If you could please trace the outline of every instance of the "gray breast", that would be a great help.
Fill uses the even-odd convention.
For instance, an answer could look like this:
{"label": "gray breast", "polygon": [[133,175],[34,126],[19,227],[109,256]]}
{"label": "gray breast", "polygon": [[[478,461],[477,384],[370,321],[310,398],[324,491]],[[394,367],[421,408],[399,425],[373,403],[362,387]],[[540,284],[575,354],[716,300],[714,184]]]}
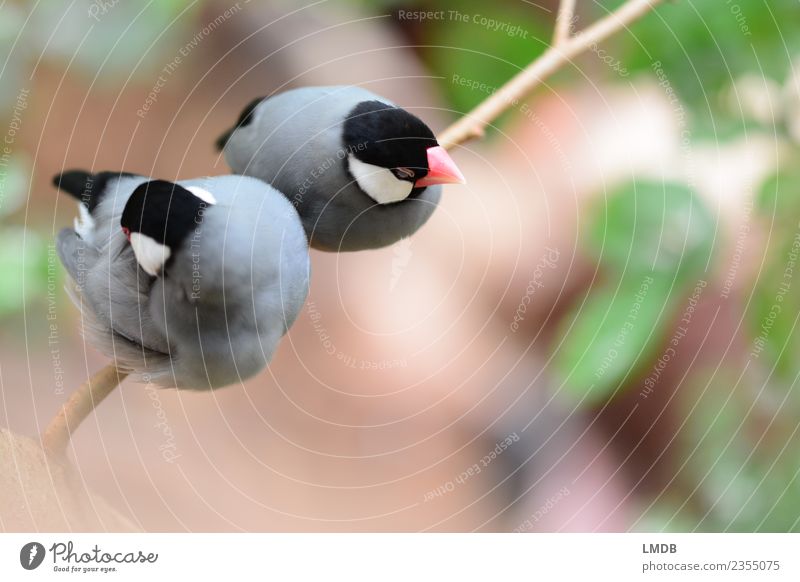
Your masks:
{"label": "gray breast", "polygon": [[210,388],[235,383],[260,371],[270,360],[280,340],[300,312],[308,291],[308,255],[306,238],[294,208],[277,192],[258,180],[241,176],[220,177],[180,182],[184,186],[199,186],[210,191],[218,201],[202,215],[195,234],[185,241],[170,267],[168,275],[155,284],[152,295],[151,315],[175,348],[175,367],[188,385],[194,388]]}

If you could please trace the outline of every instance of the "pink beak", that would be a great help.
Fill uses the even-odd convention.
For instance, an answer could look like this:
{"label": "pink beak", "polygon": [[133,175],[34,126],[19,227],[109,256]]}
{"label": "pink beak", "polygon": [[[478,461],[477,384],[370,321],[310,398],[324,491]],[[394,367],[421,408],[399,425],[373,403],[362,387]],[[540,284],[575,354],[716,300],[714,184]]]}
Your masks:
{"label": "pink beak", "polygon": [[429,172],[425,177],[415,182],[415,187],[422,187],[440,184],[464,184],[466,180],[450,156],[444,148],[440,146],[427,148],[427,156]]}

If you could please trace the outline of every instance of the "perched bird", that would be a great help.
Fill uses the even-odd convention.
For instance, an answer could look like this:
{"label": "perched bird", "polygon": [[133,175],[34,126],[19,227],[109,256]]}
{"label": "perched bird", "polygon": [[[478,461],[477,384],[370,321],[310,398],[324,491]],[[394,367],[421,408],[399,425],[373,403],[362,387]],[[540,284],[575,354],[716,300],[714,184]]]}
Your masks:
{"label": "perched bird", "polygon": [[334,86],[300,88],[253,101],[243,111],[236,125],[219,139],[217,144],[234,172],[259,178],[271,184],[289,198],[298,210],[312,247],[329,251],[353,251],[383,247],[412,234],[424,224],[434,211],[441,195],[441,183],[464,183],[464,178],[447,152],[439,146],[433,133],[420,119],[387,100],[359,87]]}
{"label": "perched bird", "polygon": [[62,229],[57,238],[57,251],[74,284],[73,295],[83,311],[89,337],[120,367],[143,380],[164,386],[195,389],[210,389],[236,383],[259,372],[269,361],[279,341],[297,317],[308,293],[309,265],[307,240],[295,208],[276,189],[256,179],[244,176],[222,176],[182,181],[175,183],[125,173],[69,171],[54,177],[54,184],[79,200],[80,217],[73,228]]}

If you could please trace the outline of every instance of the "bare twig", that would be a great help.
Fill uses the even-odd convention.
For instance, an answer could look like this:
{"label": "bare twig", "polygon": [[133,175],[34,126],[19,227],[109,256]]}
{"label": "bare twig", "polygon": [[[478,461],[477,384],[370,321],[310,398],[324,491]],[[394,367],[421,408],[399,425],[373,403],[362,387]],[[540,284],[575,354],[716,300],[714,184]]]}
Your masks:
{"label": "bare twig", "polygon": [[73,393],[44,431],[42,439],[44,450],[51,455],[63,455],[69,442],[71,434],[105,397],[109,395],[124,379],[128,375],[118,370],[115,365],[109,364],[90,378]]}
{"label": "bare twig", "polygon": [[558,46],[564,43],[571,35],[572,26],[574,17],[576,0],[561,0],[556,20],[553,41],[552,45]]}
{"label": "bare twig", "polygon": [[509,108],[519,103],[521,99],[544,80],[578,55],[630,24],[651,10],[664,0],[630,0],[617,10],[573,36],[569,37],[551,47],[537,59],[469,113],[447,128],[438,138],[439,144],[448,149],[474,138],[482,137],[486,127],[502,113]]}

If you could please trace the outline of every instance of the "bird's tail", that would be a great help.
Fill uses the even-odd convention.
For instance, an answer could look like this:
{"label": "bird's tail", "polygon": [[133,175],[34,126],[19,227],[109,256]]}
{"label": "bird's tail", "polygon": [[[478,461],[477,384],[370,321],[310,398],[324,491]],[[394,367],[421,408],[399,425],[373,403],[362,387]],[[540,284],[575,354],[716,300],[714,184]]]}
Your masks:
{"label": "bird's tail", "polygon": [[227,131],[218,138],[215,143],[217,151],[221,151],[224,149],[237,127],[234,127]]}
{"label": "bird's tail", "polygon": [[258,97],[250,101],[242,111],[235,125],[217,139],[216,144],[218,151],[222,151],[232,136],[235,131],[241,127],[247,126],[252,120],[255,109],[259,105],[267,98],[264,97]]}
{"label": "bird's tail", "polygon": [[91,185],[93,182],[93,174],[83,170],[71,170],[60,173],[54,176],[52,182],[55,187],[69,194],[80,201],[83,201],[84,195],[87,190],[91,190]]}
{"label": "bird's tail", "polygon": [[114,171],[105,171],[94,174],[83,170],[69,170],[56,175],[52,181],[54,186],[68,193],[84,205],[91,213],[99,203],[108,185],[109,181],[125,177],[134,177],[133,173]]}

